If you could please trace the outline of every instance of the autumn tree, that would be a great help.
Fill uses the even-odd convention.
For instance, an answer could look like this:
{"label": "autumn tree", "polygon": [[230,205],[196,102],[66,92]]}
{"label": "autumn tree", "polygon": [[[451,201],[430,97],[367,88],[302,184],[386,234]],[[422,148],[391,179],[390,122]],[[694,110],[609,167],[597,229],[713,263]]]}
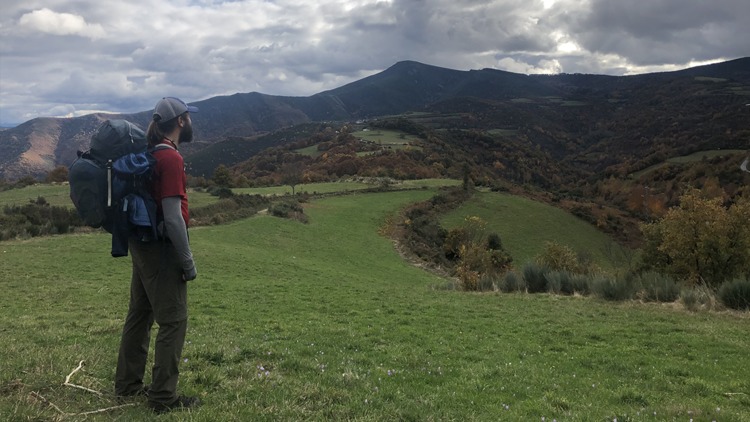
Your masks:
{"label": "autumn tree", "polygon": [[512,258],[503,248],[499,235],[487,232],[487,223],[479,217],[470,216],[465,219],[463,226],[450,230],[447,235],[443,246],[446,257],[454,259],[458,258],[456,265],[456,274],[463,290],[473,291],[481,289],[480,280],[483,276],[496,276],[509,268],[512,262]]}
{"label": "autumn tree", "polygon": [[699,190],[693,189],[681,196],[679,206],[670,209],[660,221],[642,226],[645,243],[643,250],[643,260],[646,267],[662,271],[694,283],[702,281],[713,287],[717,287],[726,280],[750,273],[750,227],[747,223],[750,217],[750,202],[742,200],[727,208],[722,205],[720,198],[706,198]]}
{"label": "autumn tree", "polygon": [[297,163],[287,163],[282,166],[281,171],[281,182],[285,185],[290,186],[292,190],[292,195],[295,195],[295,186],[301,183],[303,174],[301,166]]}
{"label": "autumn tree", "polygon": [[68,181],[68,167],[64,166],[59,166],[49,172],[46,177],[46,182],[51,183],[59,183]]}
{"label": "autumn tree", "polygon": [[225,165],[221,164],[215,169],[212,179],[216,186],[221,187],[231,187],[232,183],[232,176],[228,168]]}

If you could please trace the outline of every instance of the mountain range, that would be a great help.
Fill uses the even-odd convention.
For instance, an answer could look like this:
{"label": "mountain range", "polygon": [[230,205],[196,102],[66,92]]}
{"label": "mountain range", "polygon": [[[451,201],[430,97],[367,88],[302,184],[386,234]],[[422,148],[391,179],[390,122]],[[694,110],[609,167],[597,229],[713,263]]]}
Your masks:
{"label": "mountain range", "polygon": [[[644,165],[673,155],[720,148],[747,149],[750,139],[750,57],[678,71],[627,76],[612,76],[583,74],[525,75],[491,69],[460,71],[409,61],[399,62],[382,72],[334,89],[306,97],[274,96],[254,92],[215,97],[193,103],[201,109],[193,117],[196,141],[184,148],[185,158],[199,161],[202,151],[213,150],[212,157],[216,156],[217,145],[242,140],[242,149],[257,151],[279,143],[260,136],[310,122],[351,122],[388,116],[424,113],[447,118],[430,120],[433,129],[470,131],[481,133],[503,132],[519,144],[526,143],[545,152],[554,160],[573,168],[582,168],[592,172],[615,171],[619,165]],[[0,131],[0,178],[14,180],[25,176],[42,177],[57,166],[69,166],[75,158],[77,151],[87,149],[90,137],[105,119],[126,119],[146,129],[152,111],[131,114],[94,114],[72,118],[36,118],[13,128]],[[212,160],[212,164],[237,164],[239,158],[229,156]],[[253,154],[239,154],[242,160]],[[202,168],[204,174],[212,169]]]}

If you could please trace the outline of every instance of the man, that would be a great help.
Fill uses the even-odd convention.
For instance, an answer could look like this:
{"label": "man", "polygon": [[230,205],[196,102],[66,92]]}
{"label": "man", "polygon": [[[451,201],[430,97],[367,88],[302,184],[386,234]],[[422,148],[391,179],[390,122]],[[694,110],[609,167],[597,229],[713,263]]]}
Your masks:
{"label": "man", "polygon": [[[193,132],[190,114],[199,110],[174,97],[165,97],[156,104],[146,135],[152,154],[156,159],[149,191],[156,202],[160,236],[158,240],[145,243],[133,237],[127,241],[133,263],[129,308],[122,334],[115,379],[115,392],[118,397],[147,396],[149,407],[158,413],[200,406],[200,401],[194,397],[179,396],[176,392],[179,372],[178,368],[184,343],[187,325],[187,282],[196,278],[197,274],[189,243],[187,230],[189,219],[184,162],[178,150],[180,144],[192,141]],[[159,325],[155,346],[151,384],[147,388],[143,382],[153,321]]]}

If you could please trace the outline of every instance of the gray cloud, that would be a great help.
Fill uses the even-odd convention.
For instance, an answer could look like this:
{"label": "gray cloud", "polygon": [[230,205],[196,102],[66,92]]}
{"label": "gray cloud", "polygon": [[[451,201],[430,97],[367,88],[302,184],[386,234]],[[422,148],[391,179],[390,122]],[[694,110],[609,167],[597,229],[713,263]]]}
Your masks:
{"label": "gray cloud", "polygon": [[624,74],[677,69],[704,62],[748,56],[750,5],[746,0],[656,0],[626,3],[616,0],[316,0],[235,0],[96,1],[92,0],[6,0],[0,14],[0,124],[17,123],[39,116],[76,114],[101,110],[128,112],[147,110],[162,95],[176,95],[190,101],[239,92],[259,92],[278,95],[308,95],[339,86],[377,72],[403,59],[458,69],[496,68],[520,73],[565,72]]}

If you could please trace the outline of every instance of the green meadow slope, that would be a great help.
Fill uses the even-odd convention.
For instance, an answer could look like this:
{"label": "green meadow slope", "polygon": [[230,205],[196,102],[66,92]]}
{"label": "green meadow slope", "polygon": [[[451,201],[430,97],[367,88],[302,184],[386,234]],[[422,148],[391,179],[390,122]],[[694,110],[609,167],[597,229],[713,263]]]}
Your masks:
{"label": "green meadow slope", "polygon": [[[438,289],[445,281],[403,261],[378,228],[402,206],[431,197],[431,189],[400,192],[356,194],[313,201],[307,205],[309,225],[263,215],[223,226],[203,227],[190,231],[200,277],[190,284],[190,321],[180,384],[182,392],[202,396],[205,405],[193,413],[174,414],[170,420],[290,420],[554,420],[748,420],[750,413],[750,366],[745,365],[750,339],[748,315],[732,313],[689,313],[670,305],[612,304],[588,298],[541,295],[470,294]],[[118,405],[110,394],[122,320],[126,312],[130,261],[108,257],[108,237],[100,233],[0,242],[0,420],[64,419],[49,403],[68,413],[79,413]],[[143,420],[151,416],[140,401],[136,405],[87,416],[86,420]],[[103,392],[103,397],[61,384],[82,359],[85,367],[70,382]]]}
{"label": "green meadow slope", "polygon": [[500,235],[503,245],[514,259],[513,263],[515,268],[522,268],[524,264],[531,261],[543,251],[546,242],[553,242],[571,247],[575,251],[588,257],[600,267],[610,270],[624,264],[620,259],[625,249],[615,245],[611,238],[588,223],[558,208],[520,196],[491,192],[477,192],[467,203],[443,217],[442,224],[447,228],[460,226],[468,216],[477,216],[487,223],[487,229]]}

